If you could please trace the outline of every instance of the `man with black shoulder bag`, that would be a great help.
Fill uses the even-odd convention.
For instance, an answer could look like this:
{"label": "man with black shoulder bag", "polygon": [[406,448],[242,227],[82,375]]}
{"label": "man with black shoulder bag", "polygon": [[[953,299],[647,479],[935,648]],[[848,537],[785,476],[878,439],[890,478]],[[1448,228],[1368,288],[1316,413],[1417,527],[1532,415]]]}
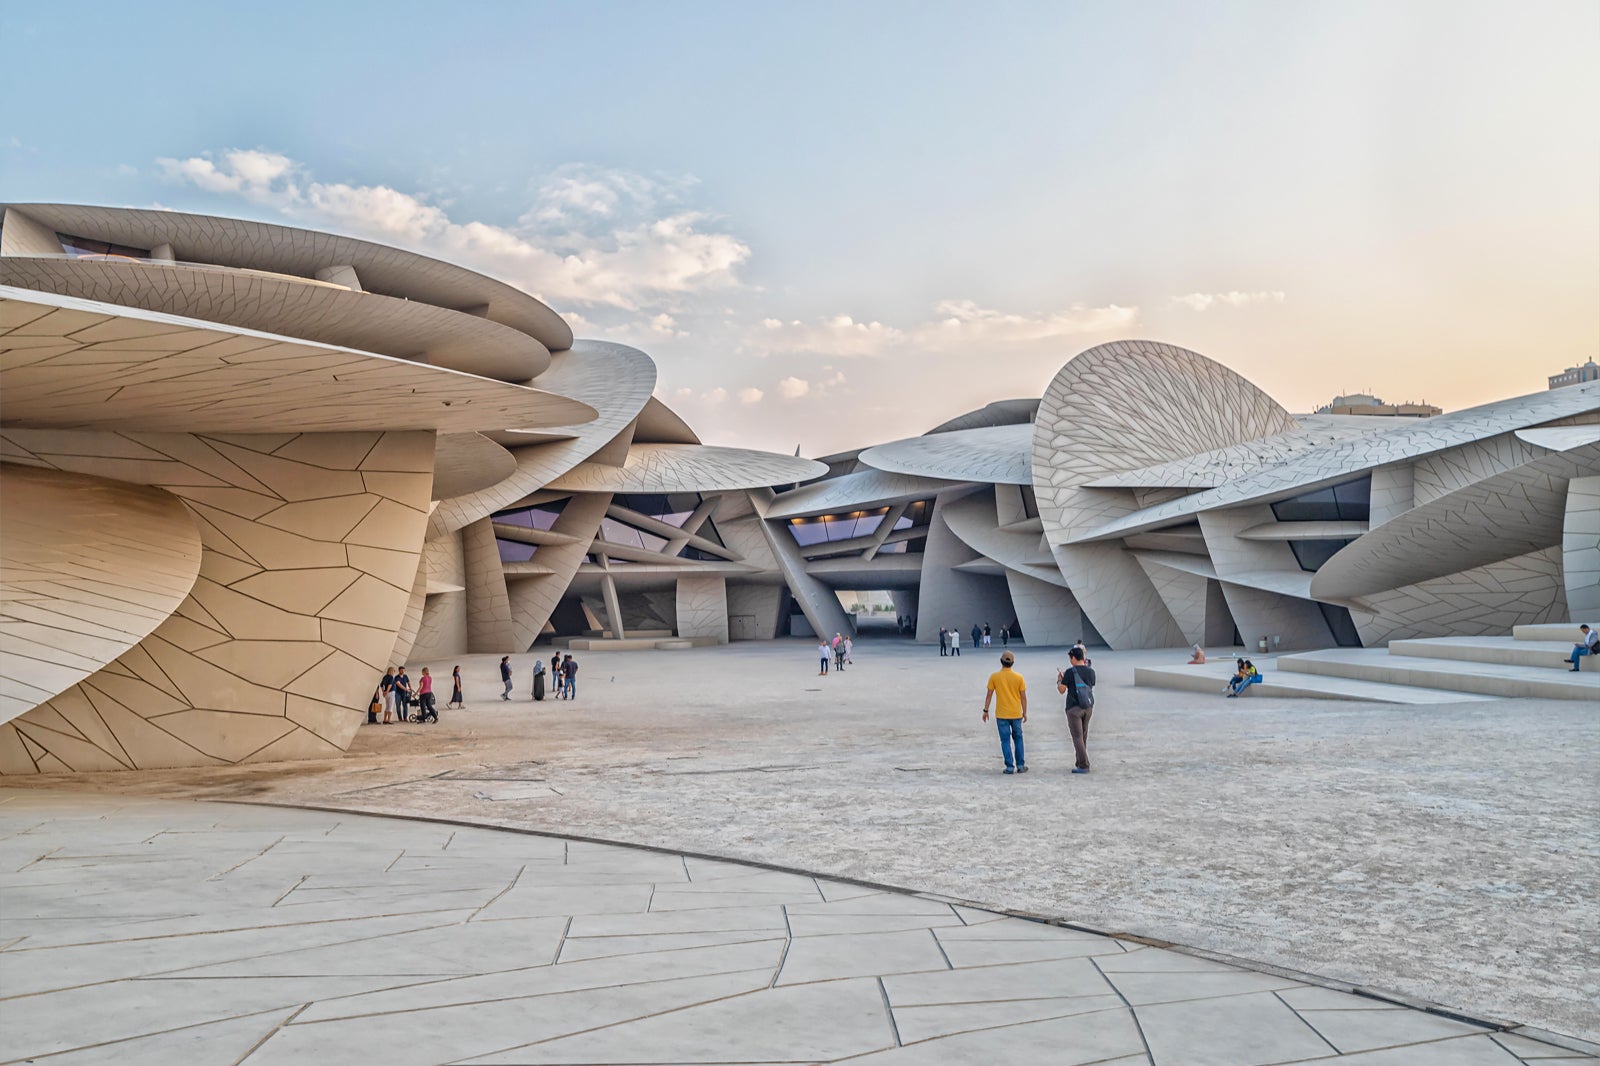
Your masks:
{"label": "man with black shoulder bag", "polygon": [[1087,656],[1081,647],[1074,647],[1070,653],[1070,665],[1065,672],[1057,671],[1057,691],[1066,695],[1065,710],[1068,724],[1075,750],[1074,774],[1086,774],[1091,771],[1087,751],[1087,736],[1094,705],[1095,670],[1087,663]]}

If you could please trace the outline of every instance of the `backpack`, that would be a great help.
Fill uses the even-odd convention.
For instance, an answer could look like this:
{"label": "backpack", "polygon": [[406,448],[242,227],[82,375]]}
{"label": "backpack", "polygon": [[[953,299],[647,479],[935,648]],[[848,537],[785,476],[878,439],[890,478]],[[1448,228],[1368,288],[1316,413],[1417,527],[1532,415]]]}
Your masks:
{"label": "backpack", "polygon": [[1082,680],[1075,667],[1069,667],[1067,674],[1070,679],[1071,690],[1074,698],[1074,705],[1084,709],[1093,709],[1094,705],[1093,687]]}

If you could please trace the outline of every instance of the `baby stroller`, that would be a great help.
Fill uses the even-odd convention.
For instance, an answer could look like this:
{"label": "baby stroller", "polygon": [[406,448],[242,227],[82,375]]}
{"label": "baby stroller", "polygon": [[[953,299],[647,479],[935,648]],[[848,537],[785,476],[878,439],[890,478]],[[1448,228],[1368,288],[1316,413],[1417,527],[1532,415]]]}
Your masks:
{"label": "baby stroller", "polygon": [[419,712],[414,720],[418,722],[428,722],[437,723],[439,719],[434,692],[420,694]]}

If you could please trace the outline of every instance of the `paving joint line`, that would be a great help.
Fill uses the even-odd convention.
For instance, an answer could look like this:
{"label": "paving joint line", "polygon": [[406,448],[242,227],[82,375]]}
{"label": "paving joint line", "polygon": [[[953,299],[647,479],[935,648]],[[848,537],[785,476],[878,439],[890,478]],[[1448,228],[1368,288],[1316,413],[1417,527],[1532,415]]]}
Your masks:
{"label": "paving joint line", "polygon": [[[979,902],[939,896],[904,887],[847,876],[832,876],[776,863],[584,835],[564,834],[551,831],[479,822],[445,816],[390,813],[320,805],[304,805],[271,801],[222,798],[196,801],[372,817],[495,831],[567,841],[572,841],[735,864],[765,870],[826,879],[835,882],[961,906],[977,910],[1167,950],[1380,1001],[1495,1031],[1509,1032],[1530,1027],[1519,1023],[1487,1018],[1399,993],[1346,982],[1257,960],[1251,960],[1124,931],[1110,931],[1042,913],[985,905]],[[1568,1044],[1529,1036],[1533,1040],[1569,1049]],[[1566,1040],[1582,1039],[1554,1032],[1549,1035]]]}

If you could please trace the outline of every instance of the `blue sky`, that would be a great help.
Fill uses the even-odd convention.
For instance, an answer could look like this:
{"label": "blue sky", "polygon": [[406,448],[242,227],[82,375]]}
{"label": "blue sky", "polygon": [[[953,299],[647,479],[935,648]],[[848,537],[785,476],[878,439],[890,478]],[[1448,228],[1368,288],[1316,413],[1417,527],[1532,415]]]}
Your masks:
{"label": "blue sky", "polygon": [[289,222],[404,244],[497,274],[545,297],[585,334],[633,342],[657,356],[664,396],[712,441],[817,452],[919,431],[990,399],[1038,393],[1071,354],[1111,338],[1144,335],[1192,347],[1238,369],[1297,411],[1357,388],[1454,407],[1542,388],[1545,375],[1600,351],[1600,5],[1592,2],[860,4],[7,4],[2,10],[0,197],[163,206]]}

